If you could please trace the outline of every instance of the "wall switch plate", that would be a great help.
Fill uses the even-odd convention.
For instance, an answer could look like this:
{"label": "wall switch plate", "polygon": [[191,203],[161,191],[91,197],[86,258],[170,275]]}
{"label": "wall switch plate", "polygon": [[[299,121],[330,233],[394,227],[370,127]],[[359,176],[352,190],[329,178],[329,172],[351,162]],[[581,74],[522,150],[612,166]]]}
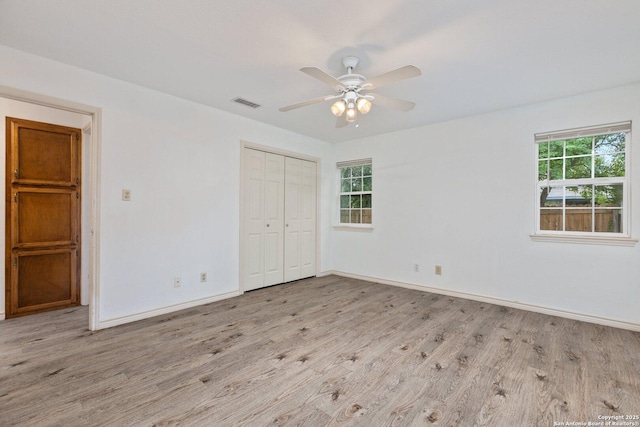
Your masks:
{"label": "wall switch plate", "polygon": [[206,272],[202,272],[200,275],[200,282],[206,282],[207,280],[207,274]]}
{"label": "wall switch plate", "polygon": [[174,277],[174,287],[177,288],[181,287],[181,278],[179,277]]}
{"label": "wall switch plate", "polygon": [[435,268],[435,274],[438,275],[442,275],[442,267],[440,265],[436,265]]}
{"label": "wall switch plate", "polygon": [[122,200],[125,201],[130,201],[131,199],[131,190],[129,189],[123,189],[122,192]]}

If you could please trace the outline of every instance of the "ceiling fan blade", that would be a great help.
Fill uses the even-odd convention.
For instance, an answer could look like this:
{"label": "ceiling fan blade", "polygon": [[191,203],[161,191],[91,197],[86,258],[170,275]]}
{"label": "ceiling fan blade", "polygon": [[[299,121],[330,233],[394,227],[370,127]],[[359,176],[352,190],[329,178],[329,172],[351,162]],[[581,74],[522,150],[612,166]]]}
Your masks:
{"label": "ceiling fan blade", "polygon": [[421,70],[414,66],[409,65],[371,78],[366,80],[363,84],[367,90],[375,89],[388,84],[407,79],[419,76],[421,75]]}
{"label": "ceiling fan blade", "polygon": [[279,111],[284,112],[314,104],[319,103],[339,97],[341,95],[329,95],[317,98],[316,98],[280,108]]}
{"label": "ceiling fan blade", "polygon": [[346,114],[342,114],[342,115],[337,117],[336,124],[335,128],[340,128],[344,127],[348,125],[348,123],[346,119]]}
{"label": "ceiling fan blade", "polygon": [[299,70],[308,75],[321,81],[330,86],[333,90],[339,91],[344,85],[338,80],[317,67],[304,67]]}
{"label": "ceiling fan blade", "polygon": [[416,104],[412,102],[384,96],[378,94],[370,93],[366,95],[370,95],[374,97],[373,104],[391,108],[405,112],[412,110]]}

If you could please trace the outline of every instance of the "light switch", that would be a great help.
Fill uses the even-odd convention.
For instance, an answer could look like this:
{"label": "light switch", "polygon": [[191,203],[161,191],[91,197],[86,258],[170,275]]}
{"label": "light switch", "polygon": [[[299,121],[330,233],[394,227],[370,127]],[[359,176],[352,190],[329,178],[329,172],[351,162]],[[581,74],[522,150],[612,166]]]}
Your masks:
{"label": "light switch", "polygon": [[122,192],[122,200],[125,201],[130,201],[131,199],[131,190],[129,189],[123,189]]}

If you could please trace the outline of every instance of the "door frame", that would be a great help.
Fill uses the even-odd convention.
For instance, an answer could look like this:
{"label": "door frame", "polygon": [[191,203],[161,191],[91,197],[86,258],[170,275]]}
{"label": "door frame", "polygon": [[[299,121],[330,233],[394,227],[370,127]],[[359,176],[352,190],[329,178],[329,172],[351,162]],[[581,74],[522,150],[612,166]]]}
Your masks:
{"label": "door frame", "polygon": [[90,185],[83,187],[84,191],[83,197],[88,197],[90,204],[89,226],[90,230],[89,237],[89,261],[88,265],[89,271],[89,329],[93,331],[99,329],[100,285],[99,279],[100,253],[100,179],[102,124],[102,112],[101,108],[5,86],[0,85],[0,97],[90,116],[91,120],[91,126],[90,139],[86,145],[90,152],[90,163],[82,167],[89,167]]}
{"label": "door frame", "polygon": [[316,246],[315,275],[318,276],[320,269],[320,227],[321,219],[320,215],[321,173],[321,158],[306,155],[295,152],[240,140],[240,158],[239,213],[239,268],[238,272],[239,278],[239,291],[242,295],[245,291],[244,282],[244,254],[245,250],[244,246],[244,210],[245,172],[244,148],[252,149],[278,155],[295,158],[316,163]]}

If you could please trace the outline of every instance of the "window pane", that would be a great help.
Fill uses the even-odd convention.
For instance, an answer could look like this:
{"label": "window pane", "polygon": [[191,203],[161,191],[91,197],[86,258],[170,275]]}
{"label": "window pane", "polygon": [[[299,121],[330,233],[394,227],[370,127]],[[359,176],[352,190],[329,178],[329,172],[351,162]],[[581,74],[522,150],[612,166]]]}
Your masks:
{"label": "window pane", "polygon": [[622,233],[622,209],[595,209],[595,232],[601,232]]}
{"label": "window pane", "polygon": [[372,210],[370,209],[362,209],[362,223],[365,224],[371,224],[372,222]]}
{"label": "window pane", "polygon": [[564,193],[565,205],[571,207],[585,207],[590,209],[592,205],[592,200],[593,186],[588,185],[586,186],[574,186],[566,187]]}
{"label": "window pane", "polygon": [[553,141],[549,143],[549,152],[550,158],[557,157],[563,157],[564,155],[564,142],[565,141],[562,140],[558,141]]}
{"label": "window pane", "polygon": [[594,157],[595,169],[595,177],[618,177],[625,176],[625,153],[617,153],[610,155],[598,155]]}
{"label": "window pane", "polygon": [[350,214],[348,209],[341,209],[340,212],[340,223],[349,223],[350,218]]}
{"label": "window pane", "polygon": [[582,156],[584,157],[568,158],[566,160],[566,179],[591,178],[591,156]]}
{"label": "window pane", "polygon": [[372,191],[372,178],[370,177],[367,177],[363,178],[363,183],[362,190],[365,191]]}
{"label": "window pane", "polygon": [[544,142],[546,143],[539,143],[538,146],[538,158],[541,159],[546,159],[548,156],[549,142]]}
{"label": "window pane", "polygon": [[340,207],[343,208],[349,208],[349,196],[347,195],[343,195],[341,196],[340,197]]}
{"label": "window pane", "polygon": [[563,179],[563,159],[558,159],[556,160],[550,160],[549,164],[550,170],[550,179],[552,180],[556,180]]}
{"label": "window pane", "polygon": [[548,187],[544,186],[539,190],[540,196],[540,207],[562,207],[563,203],[563,187]]}
{"label": "window pane", "polygon": [[616,184],[612,185],[598,185],[594,186],[595,196],[595,207],[622,207],[623,197],[623,188],[622,184]]}
{"label": "window pane", "polygon": [[372,174],[372,165],[364,165],[362,171],[363,169],[363,176],[371,176]]}
{"label": "window pane", "polygon": [[362,166],[353,166],[352,169],[352,175],[353,177],[362,176]]}
{"label": "window pane", "polygon": [[539,161],[538,172],[538,179],[539,181],[546,180],[548,177],[548,164],[547,160],[542,160],[544,161]]}
{"label": "window pane", "polygon": [[593,137],[587,137],[585,138],[581,138],[571,139],[566,141],[566,156],[589,155],[592,153],[592,147]]}
{"label": "window pane", "polygon": [[350,207],[353,208],[360,208],[361,206],[361,200],[362,196],[358,195],[356,196],[352,195],[350,200]]}
{"label": "window pane", "polygon": [[371,208],[372,206],[372,195],[370,194],[364,194],[366,195],[362,195],[362,207],[365,208]]}
{"label": "window pane", "polygon": [[617,152],[625,152],[625,145],[626,133],[618,133],[614,134],[599,136],[595,137],[595,146],[594,150],[595,154],[609,154]]}
{"label": "window pane", "polygon": [[344,167],[346,168],[342,168],[342,178],[347,178],[351,177],[351,167]]}
{"label": "window pane", "polygon": [[351,213],[351,221],[349,222],[357,224],[361,223],[361,215],[360,210],[352,210]]}
{"label": "window pane", "polygon": [[351,190],[351,179],[347,178],[348,179],[342,179],[341,182],[341,192],[350,192]]}
{"label": "window pane", "polygon": [[363,179],[364,178],[352,178],[352,189],[351,191],[357,192],[362,191]]}
{"label": "window pane", "polygon": [[565,231],[592,232],[592,210],[589,208],[566,208],[565,227]]}
{"label": "window pane", "polygon": [[544,230],[563,231],[563,226],[562,209],[540,209],[540,229]]}

